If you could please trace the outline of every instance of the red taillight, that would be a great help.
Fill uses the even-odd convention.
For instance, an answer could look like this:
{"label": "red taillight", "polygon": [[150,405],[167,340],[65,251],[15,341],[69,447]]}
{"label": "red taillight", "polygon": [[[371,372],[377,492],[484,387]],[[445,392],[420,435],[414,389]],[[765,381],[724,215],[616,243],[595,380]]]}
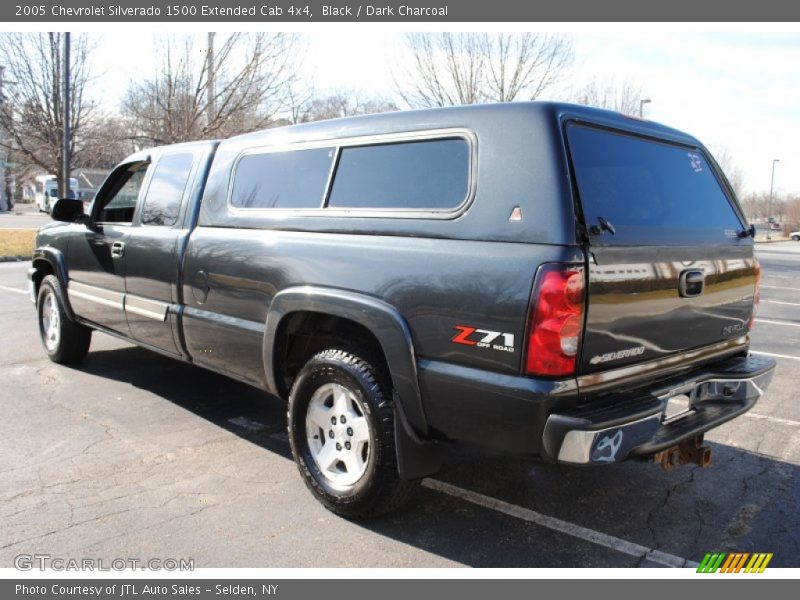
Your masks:
{"label": "red taillight", "polygon": [[578,266],[555,264],[542,266],[538,274],[531,305],[532,315],[529,325],[525,372],[530,375],[547,376],[574,375],[583,327],[584,303],[584,269]]}
{"label": "red taillight", "polygon": [[754,327],[755,319],[760,300],[761,272],[761,268],[758,259],[755,259],[755,285],[751,318],[748,325],[748,330],[752,331]]}

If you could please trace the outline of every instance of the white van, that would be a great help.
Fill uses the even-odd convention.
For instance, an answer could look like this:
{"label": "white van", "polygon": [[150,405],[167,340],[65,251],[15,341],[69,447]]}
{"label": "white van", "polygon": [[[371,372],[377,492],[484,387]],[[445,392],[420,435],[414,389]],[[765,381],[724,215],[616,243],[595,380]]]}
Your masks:
{"label": "white van", "polygon": [[[36,183],[35,202],[39,211],[49,213],[51,212],[52,207],[58,199],[58,182],[56,176],[47,174],[45,175],[40,175],[36,177]],[[78,182],[77,178],[70,178],[70,189],[68,197],[74,200],[77,196]]]}

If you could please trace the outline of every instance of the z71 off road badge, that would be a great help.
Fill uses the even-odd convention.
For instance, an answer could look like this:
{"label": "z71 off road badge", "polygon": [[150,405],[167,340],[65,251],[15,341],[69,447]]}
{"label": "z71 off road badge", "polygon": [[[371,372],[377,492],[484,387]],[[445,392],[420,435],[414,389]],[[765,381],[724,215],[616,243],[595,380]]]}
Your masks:
{"label": "z71 off road badge", "polygon": [[480,329],[474,327],[464,326],[455,326],[454,329],[460,332],[450,340],[454,343],[480,348],[484,348],[508,352],[515,353],[514,334]]}

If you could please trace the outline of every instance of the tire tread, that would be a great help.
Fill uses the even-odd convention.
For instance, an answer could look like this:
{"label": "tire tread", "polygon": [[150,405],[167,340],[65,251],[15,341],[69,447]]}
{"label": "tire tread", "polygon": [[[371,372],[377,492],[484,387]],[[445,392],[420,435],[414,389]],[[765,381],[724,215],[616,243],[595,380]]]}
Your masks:
{"label": "tire tread", "polygon": [[[383,432],[381,436],[384,446],[375,476],[379,478],[375,492],[368,498],[358,498],[354,501],[344,498],[335,499],[322,488],[301,459],[292,428],[292,409],[297,400],[297,385],[293,386],[290,396],[287,416],[289,437],[296,462],[306,485],[315,497],[334,513],[350,519],[368,519],[396,510],[410,498],[418,487],[415,482],[401,479],[398,474],[394,430],[394,412],[391,383],[384,369],[375,368],[374,363],[381,364],[363,350],[353,349],[331,348],[319,352],[309,360],[296,381],[300,381],[303,372],[320,364],[337,364],[342,366],[359,381],[367,393],[365,400],[369,401]],[[364,359],[358,354],[364,354]]]}

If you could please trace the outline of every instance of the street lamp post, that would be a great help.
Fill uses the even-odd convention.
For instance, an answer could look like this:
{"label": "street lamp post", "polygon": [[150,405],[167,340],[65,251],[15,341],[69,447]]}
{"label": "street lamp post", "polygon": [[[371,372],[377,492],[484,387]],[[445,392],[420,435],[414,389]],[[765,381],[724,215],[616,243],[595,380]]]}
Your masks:
{"label": "street lamp post", "polygon": [[775,169],[776,163],[780,161],[780,159],[773,159],[772,163],[770,188],[768,204],[768,219],[767,240],[771,239],[772,223],[773,222],[769,220],[772,218],[772,206],[774,185],[774,181]]}
{"label": "street lamp post", "polygon": [[648,104],[652,102],[650,98],[640,99],[639,113],[639,117],[643,117],[644,104]]}

